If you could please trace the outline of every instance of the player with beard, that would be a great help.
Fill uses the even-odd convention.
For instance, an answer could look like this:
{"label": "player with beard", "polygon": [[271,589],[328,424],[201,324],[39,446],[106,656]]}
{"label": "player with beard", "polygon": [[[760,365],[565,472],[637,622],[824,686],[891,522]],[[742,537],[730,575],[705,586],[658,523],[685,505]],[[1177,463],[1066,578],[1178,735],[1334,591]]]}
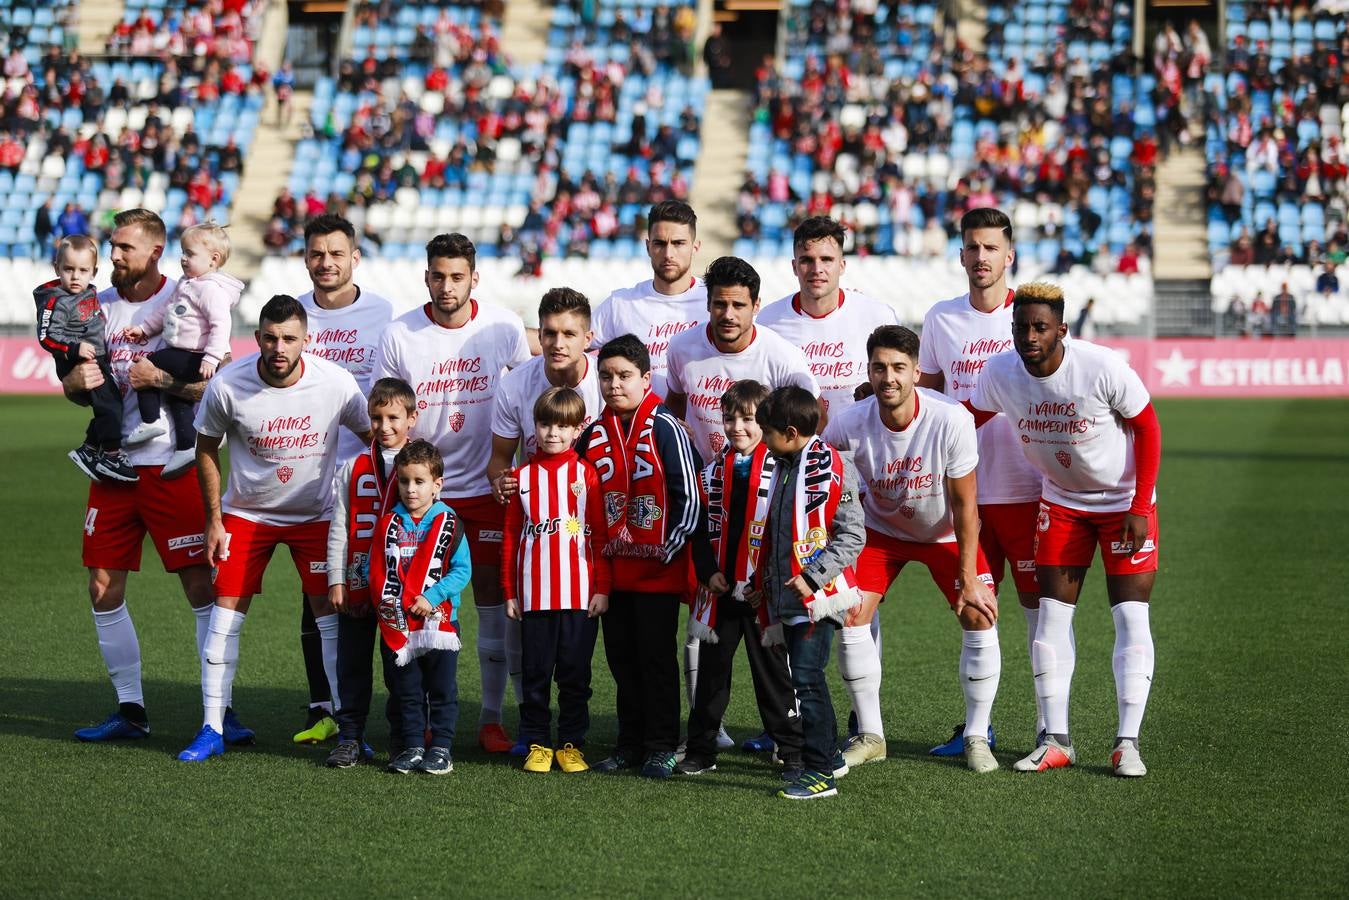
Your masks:
{"label": "player with beard", "polygon": [[[973,772],[991,772],[998,767],[984,736],[998,685],[1001,665],[996,627],[997,605],[988,568],[978,544],[979,523],[976,496],[977,443],[973,418],[957,403],[915,385],[920,351],[918,336],[903,326],[882,326],[868,338],[869,378],[874,395],[845,410],[825,428],[824,440],[853,457],[866,521],[866,543],[855,570],[863,602],[848,611],[841,642],[871,646],[870,621],[878,604],[907,562],[923,563],[959,620],[963,637],[959,668],[970,729],[964,744],[966,763]],[[885,758],[886,748],[879,707],[880,665],[874,655],[840,656],[840,668],[858,718],[859,733],[850,740],[843,757],[849,767]]]}
{"label": "player with beard", "polygon": [[1149,612],[1159,555],[1156,490],[1161,451],[1161,430],[1150,397],[1137,373],[1115,351],[1078,339],[1066,343],[1063,292],[1054,285],[1035,283],[1018,288],[1013,305],[1013,350],[989,358],[969,405],[981,422],[992,413],[1003,413],[1013,422],[1025,456],[1044,477],[1037,521],[1036,566],[1041,598],[1032,655],[1036,693],[1048,733],[1043,744],[1014,765],[1018,771],[1038,772],[1072,765],[1077,760],[1068,729],[1068,702],[1076,655],[1071,622],[1096,545],[1100,545],[1116,637],[1112,661],[1117,693],[1118,728],[1110,763],[1116,776],[1140,777],[1146,774],[1137,741],[1153,678],[1154,654]]}
{"label": "player with beard", "polygon": [[[476,641],[483,685],[478,740],[485,751],[507,753],[515,746],[502,727],[501,714],[509,674],[520,672],[518,630],[508,629],[499,578],[505,509],[493,494],[483,462],[492,456],[492,410],[504,373],[531,360],[523,322],[516,313],[474,299],[471,294],[478,283],[475,245],[462,234],[441,234],[427,243],[427,303],[393,320],[381,338],[376,369],[378,377],[399,377],[414,388],[420,405],[417,435],[435,444],[445,460],[442,498],[463,521],[473,565],[472,586],[479,623]],[[517,704],[522,693],[518,677],[513,683]]]}
{"label": "player with beard", "polygon": [[[128,450],[140,480],[135,483],[91,483],[84,522],[83,561],[89,572],[89,591],[99,646],[118,696],[119,708],[102,723],[75,732],[80,740],[92,742],[148,737],[149,727],[142,687],[142,657],[126,598],[128,573],[139,570],[143,541],[148,532],[167,572],[176,573],[196,620],[196,655],[201,656],[213,603],[211,571],[204,557],[204,512],[194,479],[163,480],[160,473],[174,451],[174,434],[170,432]],[[140,424],[136,390],[150,386],[189,400],[199,400],[206,382],[181,382],[144,357],[164,345],[161,335],[134,344],[125,337],[126,330],[141,323],[156,302],[173,295],[176,283],[158,271],[167,230],[158,215],[146,209],[131,209],[117,213],[109,242],[112,267],[111,286],[98,294],[106,331],[112,373],[124,400],[123,438]],[[62,382],[68,395],[102,385],[103,375],[93,361],[76,366]],[[252,743],[254,736],[227,707],[222,724],[224,739],[231,744]]]}
{"label": "player with beard", "polygon": [[[341,216],[326,214],[310,219],[305,226],[305,264],[313,289],[296,298],[306,310],[309,330],[306,352],[335,363],[353,374],[364,393],[370,391],[379,339],[393,316],[393,306],[386,298],[355,285],[352,274],[362,259],[353,225]],[[292,738],[297,743],[317,743],[334,737],[337,731],[327,673],[336,663],[323,657],[323,633],[336,633],[341,624],[336,614],[331,619],[316,623],[309,603],[301,597],[300,640],[311,698],[304,727]],[[365,450],[351,433],[343,431],[339,443],[339,467]]]}
{"label": "player with beard", "polygon": [[[216,598],[201,659],[204,723],[194,740],[177,756],[180,761],[199,762],[224,752],[222,719],[237,667],[241,627],[253,596],[261,591],[265,568],[278,545],[287,546],[316,619],[333,613],[327,590],[327,539],[332,510],[339,430],[343,425],[369,443],[371,436],[366,400],[352,375],[337,365],[305,353],[308,328],[304,308],[292,297],[277,294],[262,307],[255,339],[260,350],[223,369],[209,383],[196,417],[198,478],[206,512],[205,557],[215,567],[214,584]],[[232,450],[227,491],[222,495],[219,449],[227,436]],[[331,643],[335,679],[336,633],[323,640]]]}

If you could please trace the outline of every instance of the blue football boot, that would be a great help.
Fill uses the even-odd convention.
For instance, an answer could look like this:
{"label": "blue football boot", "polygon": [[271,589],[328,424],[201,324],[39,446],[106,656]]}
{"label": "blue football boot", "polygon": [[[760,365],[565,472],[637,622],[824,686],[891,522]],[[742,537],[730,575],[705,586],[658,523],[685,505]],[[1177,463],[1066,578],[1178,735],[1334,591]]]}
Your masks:
{"label": "blue football boot", "polygon": [[224,753],[225,746],[223,736],[208,725],[203,725],[194,739],[177,757],[178,761],[195,762],[200,762]]}
{"label": "blue football boot", "polygon": [[[941,757],[955,757],[964,755],[964,722],[954,727],[952,736],[948,741],[933,748],[929,751],[930,755]],[[988,730],[988,740],[990,749],[996,749],[996,737],[991,724]]]}
{"label": "blue football boot", "polygon": [[122,739],[141,739],[149,736],[150,732],[148,724],[138,724],[131,721],[119,712],[115,712],[100,724],[77,730],[74,734],[77,739],[86,742],[103,742]]}
{"label": "blue football boot", "polygon": [[223,739],[225,744],[232,746],[251,745],[256,742],[256,735],[255,731],[243,725],[231,706],[225,710],[223,721]]}

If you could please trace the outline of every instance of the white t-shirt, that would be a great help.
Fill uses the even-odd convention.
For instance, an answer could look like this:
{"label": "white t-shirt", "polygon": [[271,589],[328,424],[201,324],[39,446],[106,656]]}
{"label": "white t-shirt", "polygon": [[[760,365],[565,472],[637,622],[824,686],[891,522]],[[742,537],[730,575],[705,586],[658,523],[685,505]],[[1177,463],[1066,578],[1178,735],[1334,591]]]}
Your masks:
{"label": "white t-shirt", "polygon": [[[336,309],[326,309],[316,305],[312,290],[296,298],[307,312],[309,344],[306,352],[335,363],[350,372],[356,379],[361,390],[367,394],[374,380],[375,357],[380,337],[394,315],[392,303],[381,296],[358,288],[358,298],[350,305]],[[349,460],[365,449],[356,435],[344,431],[339,440],[339,452],[342,461]]]}
{"label": "white t-shirt", "polygon": [[1151,400],[1145,386],[1121,355],[1107,348],[1080,340],[1064,341],[1064,359],[1056,373],[1042,379],[1031,375],[1014,350],[989,358],[971,403],[977,409],[1004,413],[1018,433],[1025,456],[1044,476],[1042,497],[1054,503],[1091,512],[1116,512],[1130,507],[1135,489],[1135,464],[1132,434],[1122,421],[1139,415]]}
{"label": "white t-shirt", "polygon": [[303,357],[301,379],[284,389],[266,384],[258,373],[259,354],[251,354],[220,370],[209,383],[197,413],[195,428],[203,435],[228,438],[230,449],[228,487],[222,499],[222,512],[269,525],[294,525],[330,519],[333,482],[338,463],[338,437],[341,427],[365,432],[370,426],[365,399],[351,373],[320,358]]}
{"label": "white t-shirt", "polygon": [[690,276],[689,289],[680,294],[666,295],[655,290],[653,280],[644,281],[632,287],[616,290],[597,306],[592,317],[593,349],[622,334],[632,333],[646,344],[651,357],[652,391],[663,399],[667,391],[667,353],[672,337],[709,320],[706,289],[701,279]]}
{"label": "white t-shirt", "polygon": [[822,437],[840,451],[852,453],[857,472],[867,527],[898,539],[923,543],[943,543],[957,540],[945,479],[962,477],[975,470],[979,458],[973,418],[965,408],[935,392],[916,387],[917,414],[907,427],[895,432],[881,421],[877,401],[873,396],[860,401],[829,422]]}
{"label": "white t-shirt", "polygon": [[839,307],[827,315],[817,318],[801,309],[798,302],[799,294],[789,295],[763,308],[756,319],[756,324],[769,328],[802,350],[818,383],[829,415],[835,415],[853,404],[855,388],[868,381],[867,339],[878,326],[900,324],[895,309],[858,292],[839,290]]}
{"label": "white t-shirt", "polygon": [[[123,438],[141,424],[137,393],[130,387],[129,370],[139,359],[166,346],[162,334],[150,337],[141,345],[128,341],[122,336],[126,329],[141,325],[148,311],[172,295],[176,287],[175,280],[164,277],[158,291],[146,301],[136,302],[125,299],[115,287],[110,287],[97,294],[105,319],[105,338],[114,380],[123,400]],[[168,462],[174,450],[175,442],[172,418],[162,413],[159,421],[168,429],[166,433],[134,447],[123,446],[134,466],[162,466]]]}
{"label": "white t-shirt", "polygon": [[482,496],[491,493],[485,470],[490,456],[493,401],[504,372],[531,359],[522,318],[508,310],[474,300],[471,320],[459,328],[444,328],[432,319],[427,304],[396,318],[382,334],[375,377],[397,376],[408,382],[417,394],[419,416],[411,435],[433,442],[444,457],[443,497],[451,500]]}
{"label": "white t-shirt", "polygon": [[[968,293],[933,305],[924,316],[918,369],[925,374],[941,374],[944,378],[943,393],[959,402],[973,397],[980,374],[989,358],[1012,348],[1012,312],[1010,290],[1007,302],[988,314],[971,306]],[[979,504],[1019,503],[1039,500],[1041,493],[1041,475],[1025,458],[1012,425],[1005,416],[999,415],[978,429],[979,465],[977,471]]]}
{"label": "white t-shirt", "polygon": [[[502,378],[492,407],[491,430],[493,435],[516,440],[523,439],[524,459],[537,450],[533,409],[538,397],[554,385],[547,378],[544,357],[539,356],[508,372]],[[586,409],[585,425],[595,420],[604,406],[599,389],[596,363],[592,355],[585,356],[586,370],[579,384],[574,388],[584,401]]]}
{"label": "white t-shirt", "polygon": [[738,380],[755,379],[771,389],[795,384],[819,397],[819,388],[801,351],[771,330],[756,327],[750,344],[738,353],[724,353],[716,348],[711,339],[708,325],[679,335],[671,342],[669,350],[668,388],[671,393],[682,393],[688,397],[685,419],[693,433],[693,444],[703,459],[710,460],[721,450],[725,440],[720,403],[722,395]]}

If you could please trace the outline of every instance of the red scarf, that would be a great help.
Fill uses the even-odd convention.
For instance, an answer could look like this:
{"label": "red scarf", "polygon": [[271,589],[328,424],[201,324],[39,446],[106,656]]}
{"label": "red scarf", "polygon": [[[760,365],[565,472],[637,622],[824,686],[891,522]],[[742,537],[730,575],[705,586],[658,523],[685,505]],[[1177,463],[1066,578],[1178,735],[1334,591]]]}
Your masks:
{"label": "red scarf", "polygon": [[[761,442],[753,451],[748,474],[749,491],[744,508],[736,510],[730,508],[735,451],[730,447],[702,471],[702,483],[707,499],[708,534],[720,572],[732,575],[732,597],[745,603],[749,582],[757,566],[767,520],[775,459]],[[700,584],[691,609],[688,625],[688,635],[710,643],[719,642],[715,631],[717,596]],[[735,573],[726,573],[730,547],[726,541],[727,523],[732,516],[740,516],[744,521],[738,541]],[[768,627],[767,604],[760,603],[757,611],[761,626]]]}
{"label": "red scarf", "polygon": [[598,422],[593,425],[584,455],[599,471],[610,535],[604,554],[612,557],[664,558],[667,502],[663,466],[654,438],[655,414],[661,400],[649,390],[625,427],[617,413],[606,406]]}
{"label": "red scarf", "polygon": [[390,508],[395,482],[384,470],[382,450],[375,442],[370,448],[355,458],[350,480],[348,484],[347,547],[346,571],[349,602],[356,606],[370,603],[371,592],[367,576],[371,540],[383,511]]}
{"label": "red scarf", "polygon": [[381,515],[372,544],[375,558],[370,568],[370,588],[375,598],[377,619],[384,642],[395,655],[397,665],[405,665],[416,657],[430,650],[460,650],[460,642],[450,604],[441,604],[430,617],[410,616],[406,613],[420,594],[444,576],[458,545],[464,538],[461,523],[452,511],[447,508],[430,522],[412,557],[403,560],[399,538],[403,536],[402,516],[394,509]]}

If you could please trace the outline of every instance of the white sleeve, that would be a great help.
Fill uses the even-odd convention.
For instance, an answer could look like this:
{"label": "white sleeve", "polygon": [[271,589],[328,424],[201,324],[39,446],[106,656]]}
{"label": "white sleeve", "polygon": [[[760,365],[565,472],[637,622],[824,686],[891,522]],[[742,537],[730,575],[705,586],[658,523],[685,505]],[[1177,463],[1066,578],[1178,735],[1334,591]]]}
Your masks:
{"label": "white sleeve", "polygon": [[789,343],[783,350],[783,354],[778,363],[779,373],[771,387],[776,388],[788,385],[794,385],[804,388],[817,398],[821,392],[817,381],[811,372],[808,360],[800,349]]}
{"label": "white sleeve", "polygon": [[515,329],[515,345],[508,368],[513,368],[527,362],[532,356],[524,325],[522,319],[512,323],[518,325]]}
{"label": "white sleeve", "polygon": [[937,356],[935,347],[937,335],[931,308],[924,317],[921,334],[918,364],[919,372],[923,374],[942,374],[942,368]]}
{"label": "white sleeve", "polygon": [[385,329],[380,338],[376,353],[376,359],[373,366],[373,376],[372,381],[387,377],[406,379],[405,373],[401,370],[396,351],[396,342],[391,339],[394,330],[392,326]]}
{"label": "white sleeve", "polygon": [[224,385],[224,379],[217,377],[209,380],[196,414],[194,425],[195,430],[209,437],[221,438],[225,435],[232,421],[228,392]]}
{"label": "white sleeve", "polygon": [[1117,357],[1116,363],[1106,368],[1101,386],[1105,393],[1106,402],[1124,419],[1130,419],[1140,414],[1150,401],[1150,397],[1141,379],[1132,367],[1121,358]]}
{"label": "white sleeve", "polygon": [[828,421],[821,437],[827,443],[842,453],[852,453],[851,437],[845,424],[845,416],[833,417]]}
{"label": "white sleeve", "polygon": [[608,320],[612,302],[612,294],[595,308],[592,318],[592,340],[589,346],[590,350],[596,350],[612,337],[609,333]]}
{"label": "white sleeve", "polygon": [[978,446],[973,417],[962,408],[949,424],[945,434],[947,460],[944,475],[948,478],[960,478],[975,470],[978,463]]}
{"label": "white sleeve", "polygon": [[682,381],[682,362],[679,358],[680,354],[676,350],[675,342],[671,340],[666,359],[667,366],[666,375],[666,395],[673,393],[687,394],[687,390]]}
{"label": "white sleeve", "polygon": [[493,400],[493,407],[491,417],[491,431],[493,435],[516,440],[522,436],[518,402],[512,397],[514,380],[510,375],[503,378]]}
{"label": "white sleeve", "polygon": [[355,433],[359,434],[370,430],[371,423],[367,401],[353,375],[342,369],[343,383],[347,390],[347,396],[341,414],[341,423]]}
{"label": "white sleeve", "polygon": [[327,552],[326,556],[329,587],[346,584],[347,525],[348,507],[348,487],[354,466],[353,461],[349,461],[340,468],[334,480],[333,491],[332,518],[328,529]]}
{"label": "white sleeve", "polygon": [[968,401],[974,408],[986,412],[1005,412],[998,389],[999,379],[995,367],[986,366],[981,375],[977,380],[974,392]]}

